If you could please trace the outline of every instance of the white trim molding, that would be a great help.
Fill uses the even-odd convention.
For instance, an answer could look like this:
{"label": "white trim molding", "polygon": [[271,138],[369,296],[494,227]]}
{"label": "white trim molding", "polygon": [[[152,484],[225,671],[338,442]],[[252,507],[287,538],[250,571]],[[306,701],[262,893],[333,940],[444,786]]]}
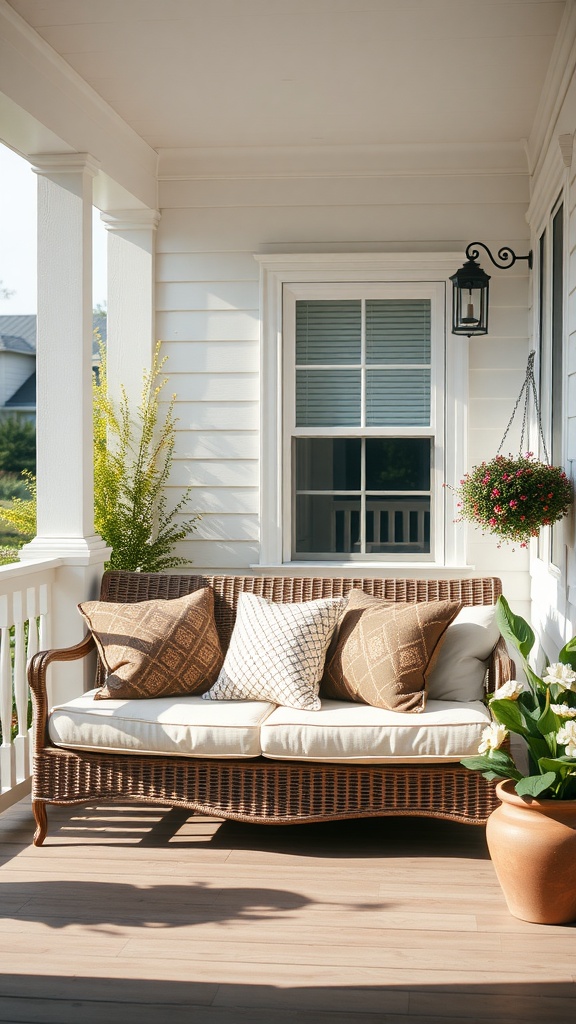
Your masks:
{"label": "white trim molding", "polygon": [[[464,339],[453,336],[448,330],[451,319],[451,289],[449,278],[463,261],[463,253],[353,253],[255,255],[260,268],[261,344],[261,440],[260,513],[261,529],[260,566],[283,566],[283,558],[283,501],[282,478],[283,438],[283,287],[290,284],[381,283],[398,283],[443,284],[446,298],[443,312],[446,328],[445,373],[445,483],[455,487],[463,474],[466,462],[468,371],[468,345]],[[443,556],[439,566],[465,567],[465,531],[454,528],[446,494],[444,519]],[[361,572],[375,565],[354,563],[355,571]],[[383,560],[377,564],[387,567],[390,563]],[[405,562],[406,567],[413,569],[416,564]],[[426,568],[432,568],[436,563],[426,562]]]}

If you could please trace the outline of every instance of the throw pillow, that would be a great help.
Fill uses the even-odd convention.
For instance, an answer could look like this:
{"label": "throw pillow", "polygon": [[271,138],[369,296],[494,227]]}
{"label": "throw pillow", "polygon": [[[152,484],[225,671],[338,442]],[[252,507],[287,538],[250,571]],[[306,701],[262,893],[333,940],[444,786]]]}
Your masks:
{"label": "throw pillow", "polygon": [[484,699],[484,680],[489,656],[500,637],[500,632],[496,623],[494,605],[463,607],[447,630],[438,657],[432,670],[427,678],[426,688],[429,699],[461,701],[475,701]]}
{"label": "throw pillow", "polygon": [[298,603],[277,603],[250,593],[242,593],[239,598],[235,623],[230,643],[220,675],[212,688],[202,697],[212,700],[265,700],[289,707],[306,710],[319,710],[321,706],[318,692],[327,650],[339,617],[346,603],[344,598],[330,598]]}
{"label": "throw pillow", "polygon": [[445,631],[460,609],[460,604],[452,601],[405,603],[389,603],[353,589],[341,622],[335,651],[326,667],[321,690],[323,696],[352,701],[400,712],[420,712],[426,707],[425,678],[432,664]]}
{"label": "throw pillow", "polygon": [[214,620],[214,598],[211,588],[205,587],[181,598],[152,600],[125,604],[97,601],[84,603],[78,606],[91,631],[107,674],[105,685],[96,692],[95,699],[131,699],[188,694],[201,694],[210,687],[217,677],[223,661],[223,656]]}

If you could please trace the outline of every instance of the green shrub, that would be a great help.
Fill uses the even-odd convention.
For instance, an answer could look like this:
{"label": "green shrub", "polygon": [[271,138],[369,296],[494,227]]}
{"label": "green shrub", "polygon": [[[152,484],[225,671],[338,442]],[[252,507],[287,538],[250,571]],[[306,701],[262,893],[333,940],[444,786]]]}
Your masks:
{"label": "green shrub", "polygon": [[[175,543],[185,539],[195,527],[199,518],[196,514],[183,521],[177,520],[191,502],[192,487],[187,488],[174,508],[168,511],[166,489],[174,452],[176,419],[173,414],[175,395],[171,397],[164,419],[160,419],[160,395],[168,379],[161,377],[166,359],[160,359],[160,343],[155,350],[151,371],[145,371],[141,402],[137,410],[135,423],[131,418],[127,396],[123,387],[118,412],[108,397],[105,349],[101,346],[101,365],[98,377],[93,382],[94,424],[94,527],[112,550],[108,568],[154,572],[188,563],[185,559],[172,554]],[[30,499],[15,498],[9,508],[0,507],[0,519],[13,525],[25,539],[30,539],[36,534],[36,482],[32,474],[25,474]]]}
{"label": "green shrub", "polygon": [[0,472],[18,474],[25,470],[34,473],[36,469],[36,434],[35,427],[31,422],[22,420],[13,416],[0,419]]}

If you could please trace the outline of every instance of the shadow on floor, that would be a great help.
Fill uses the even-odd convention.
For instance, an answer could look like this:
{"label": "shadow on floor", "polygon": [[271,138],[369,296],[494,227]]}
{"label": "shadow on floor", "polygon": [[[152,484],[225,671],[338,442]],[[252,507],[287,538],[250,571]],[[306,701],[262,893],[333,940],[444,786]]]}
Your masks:
{"label": "shadow on floor", "polygon": [[366,859],[406,856],[431,856],[489,860],[484,828],[433,818],[395,816],[293,825],[258,825],[193,815],[188,809],[108,805],[99,807],[48,808],[48,834],[46,845],[55,842],[66,846],[94,842],[114,847],[136,842],[139,847],[157,848],[170,844],[197,849],[199,845],[220,850],[250,850],[315,857]]}
{"label": "shadow on floor", "polygon": [[[167,1019],[173,1024],[325,1024],[449,1024],[509,1024],[513,1021],[529,1024],[573,1024],[576,1006],[573,986],[561,983],[460,985],[399,986],[350,986],[329,984],[291,987],[246,982],[240,983],[77,977],[7,974],[0,978],[0,1021],[33,1021],[37,1024],[123,1024],[134,1021],[140,1024],[159,1024]],[[226,975],[226,965],[222,963],[222,977]]]}

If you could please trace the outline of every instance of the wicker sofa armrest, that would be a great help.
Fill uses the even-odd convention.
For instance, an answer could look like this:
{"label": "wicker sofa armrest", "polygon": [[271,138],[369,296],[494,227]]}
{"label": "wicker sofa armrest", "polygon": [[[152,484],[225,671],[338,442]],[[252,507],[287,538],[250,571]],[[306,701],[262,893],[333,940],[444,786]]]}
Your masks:
{"label": "wicker sofa armrest", "polygon": [[507,681],[515,678],[515,664],[509,655],[506,643],[503,637],[501,636],[491,654],[488,670],[487,689],[490,694],[501,686]]}
{"label": "wicker sofa armrest", "polygon": [[38,653],[31,658],[28,668],[28,681],[32,695],[35,721],[35,749],[40,750],[45,744],[48,711],[47,676],[47,668],[54,662],[69,662],[79,660],[89,655],[96,647],[92,634],[87,634],[81,642],[68,648],[46,650]]}

